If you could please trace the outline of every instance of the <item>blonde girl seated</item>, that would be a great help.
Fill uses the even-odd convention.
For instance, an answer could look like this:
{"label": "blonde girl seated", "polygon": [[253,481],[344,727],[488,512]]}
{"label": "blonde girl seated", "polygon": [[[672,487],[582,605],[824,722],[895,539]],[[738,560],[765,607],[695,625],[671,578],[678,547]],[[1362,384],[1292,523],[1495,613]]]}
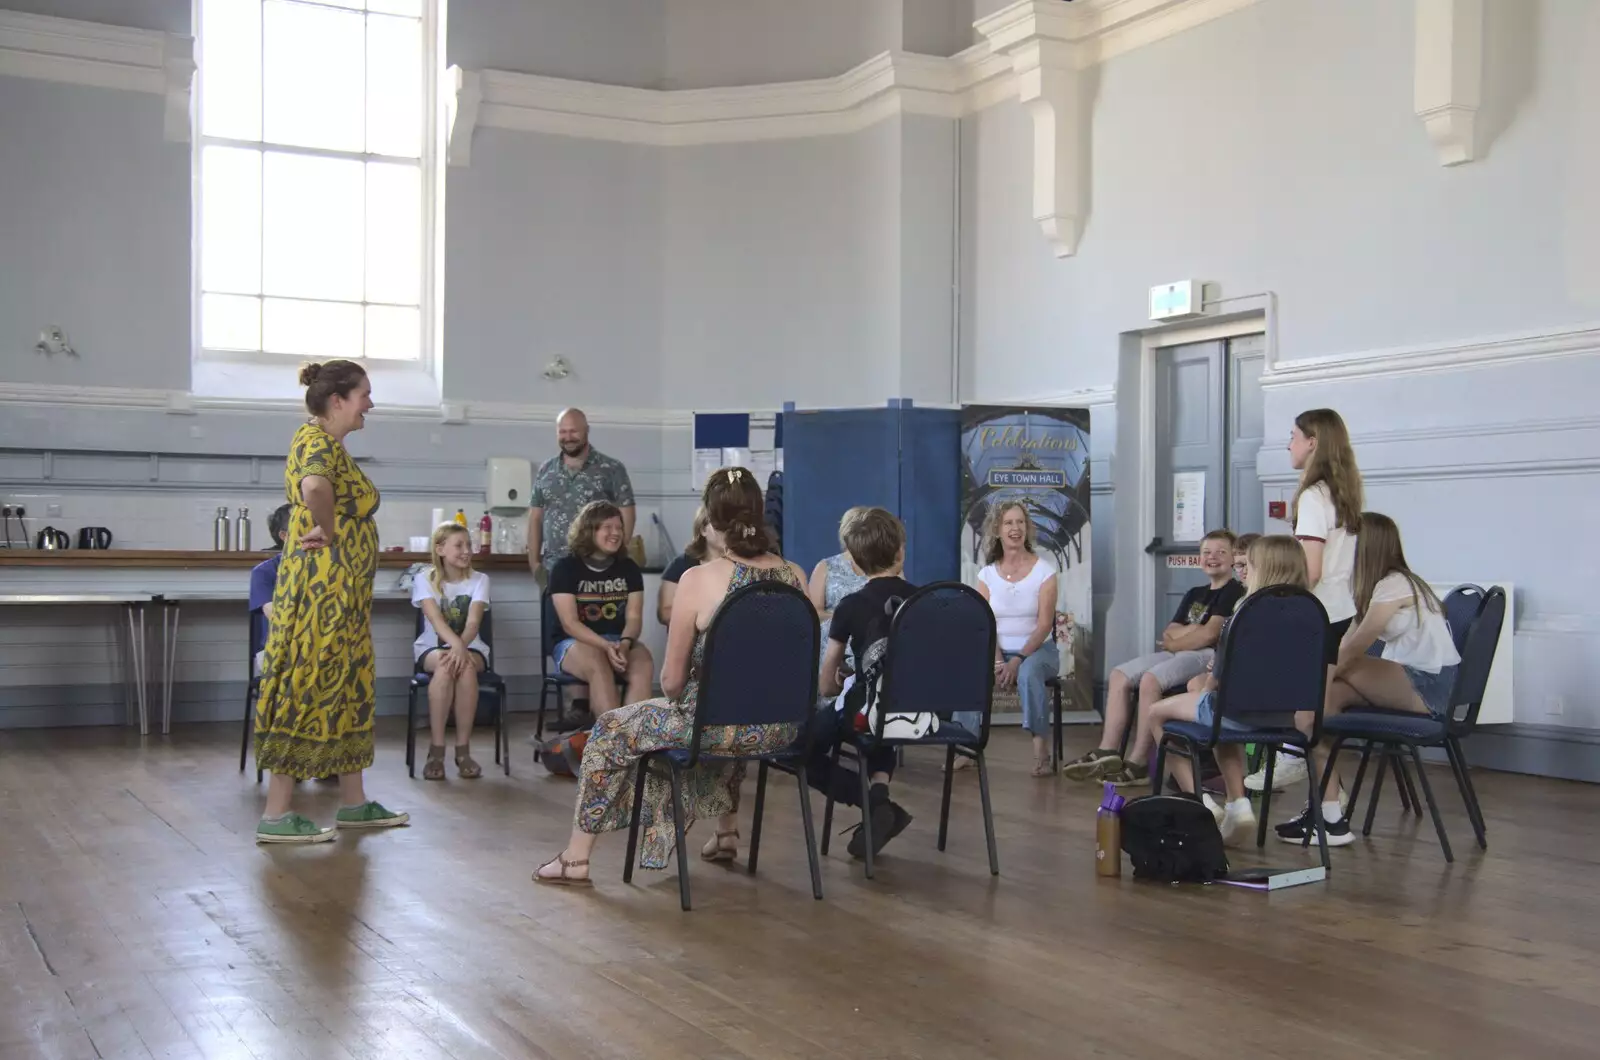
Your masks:
{"label": "blonde girl seated", "polygon": [[478,675],[486,669],[489,647],[477,636],[490,599],[488,575],[472,570],[470,536],[466,528],[452,522],[439,525],[431,537],[432,568],[413,582],[412,603],[424,613],[425,627],[413,646],[417,670],[433,675],[428,689],[431,742],[423,773],[426,780],[444,780],[445,728],[453,707],[457,737],[454,758],[461,779],[478,779],[483,771],[470,755],[470,739],[479,699]]}
{"label": "blonde girl seated", "polygon": [[[1246,596],[1272,585],[1289,585],[1309,590],[1305,553],[1298,542],[1285,534],[1260,537],[1248,549],[1245,574]],[[1237,744],[1222,744],[1213,749],[1225,783],[1227,801],[1219,822],[1225,844],[1236,845],[1256,829],[1256,818],[1244,786],[1245,766],[1244,747]],[[1226,675],[1214,672],[1206,676],[1204,687],[1198,691],[1188,691],[1154,703],[1142,719],[1150,747],[1156,744],[1167,721],[1193,721],[1205,727],[1214,724],[1213,697]],[[1168,770],[1181,789],[1192,793],[1197,790],[1189,761],[1175,754],[1167,759]],[[1239,728],[1238,724],[1224,718],[1224,728]]]}

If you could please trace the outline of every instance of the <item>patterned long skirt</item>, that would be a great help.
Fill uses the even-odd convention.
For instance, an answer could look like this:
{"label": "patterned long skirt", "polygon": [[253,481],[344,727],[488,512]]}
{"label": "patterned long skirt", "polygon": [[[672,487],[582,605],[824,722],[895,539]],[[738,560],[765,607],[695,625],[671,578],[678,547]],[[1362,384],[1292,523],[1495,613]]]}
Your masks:
{"label": "patterned long skirt", "polygon": [[[659,697],[610,711],[598,719],[585,748],[580,769],[580,788],[575,810],[575,829],[592,834],[629,828],[639,759],[650,752],[687,746],[692,734],[693,716],[682,706]],[[712,818],[737,811],[745,764],[741,763],[699,764],[684,775],[684,823],[686,831],[699,818]],[[671,786],[665,774],[653,768],[648,778],[642,804],[640,868],[665,869],[675,840],[671,807]],[[795,725],[709,727],[701,732],[703,752],[757,754],[779,751],[793,743],[800,733]]]}

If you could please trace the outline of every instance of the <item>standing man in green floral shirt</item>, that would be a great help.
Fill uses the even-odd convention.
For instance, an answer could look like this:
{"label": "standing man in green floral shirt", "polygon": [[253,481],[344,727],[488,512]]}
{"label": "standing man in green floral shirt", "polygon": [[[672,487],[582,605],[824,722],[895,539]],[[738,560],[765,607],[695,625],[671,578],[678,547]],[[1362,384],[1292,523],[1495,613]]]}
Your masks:
{"label": "standing man in green floral shirt", "polygon": [[528,555],[531,572],[542,590],[547,583],[548,569],[568,551],[567,532],[579,511],[592,500],[608,500],[621,509],[625,544],[633,539],[636,512],[633,488],[623,463],[594,449],[589,443],[589,427],[584,412],[573,407],[561,412],[556,424],[560,453],[542,464],[535,475],[529,515]]}

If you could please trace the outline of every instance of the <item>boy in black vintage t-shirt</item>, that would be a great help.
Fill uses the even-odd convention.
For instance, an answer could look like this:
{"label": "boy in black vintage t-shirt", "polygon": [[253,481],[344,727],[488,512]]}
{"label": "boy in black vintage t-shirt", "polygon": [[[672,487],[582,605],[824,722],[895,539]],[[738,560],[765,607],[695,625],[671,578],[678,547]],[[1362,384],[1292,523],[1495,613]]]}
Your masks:
{"label": "boy in black vintage t-shirt", "polygon": [[1160,639],[1160,650],[1115,666],[1109,677],[1104,725],[1097,748],[1064,766],[1062,775],[1075,780],[1110,780],[1117,783],[1138,783],[1147,777],[1144,732],[1138,730],[1125,761],[1119,750],[1132,716],[1130,697],[1136,690],[1140,712],[1172,690],[1183,690],[1190,679],[1207,671],[1224,622],[1244,594],[1244,586],[1232,576],[1235,535],[1227,530],[1213,530],[1201,542],[1200,567],[1208,582],[1187,592]]}
{"label": "boy in black vintage t-shirt", "polygon": [[[869,579],[864,587],[842,599],[833,612],[818,685],[823,696],[834,696],[832,716],[820,719],[821,728],[806,775],[811,786],[852,807],[860,807],[860,780],[856,770],[841,762],[836,768],[831,760],[834,747],[856,733],[856,718],[865,700],[865,685],[843,671],[847,644],[858,666],[868,657],[868,647],[887,636],[894,610],[917,588],[901,577],[905,553],[905,532],[900,520],[882,508],[867,509],[843,533],[843,542],[854,564]],[[911,814],[889,799],[889,784],[895,764],[895,752],[883,747],[867,755],[870,786],[869,798],[875,854],[912,821]],[[866,843],[859,827],[847,846],[852,857],[864,858]]]}

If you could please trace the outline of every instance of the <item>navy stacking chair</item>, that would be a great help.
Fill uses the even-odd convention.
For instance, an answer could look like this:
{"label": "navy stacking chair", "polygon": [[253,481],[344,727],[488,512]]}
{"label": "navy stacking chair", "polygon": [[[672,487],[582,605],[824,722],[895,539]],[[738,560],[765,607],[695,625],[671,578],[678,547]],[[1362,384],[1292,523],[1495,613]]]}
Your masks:
{"label": "navy stacking chair", "polygon": [[[1279,752],[1306,758],[1321,739],[1328,667],[1326,663],[1327,617],[1322,604],[1308,591],[1291,586],[1269,586],[1245,597],[1229,620],[1218,647],[1214,670],[1219,687],[1213,694],[1213,724],[1206,726],[1190,721],[1167,722],[1157,745],[1151,776],[1153,792],[1160,793],[1165,777],[1165,757],[1169,744],[1189,754],[1197,784],[1201,773],[1200,753],[1224,744],[1260,744],[1268,749],[1256,846],[1264,845],[1272,793],[1273,772]],[[1323,868],[1330,868],[1315,769],[1308,768],[1308,799]],[[1314,721],[1309,739],[1294,725],[1295,712],[1312,712]],[[1235,722],[1240,728],[1225,727],[1224,722]]]}
{"label": "navy stacking chair", "polygon": [[[805,769],[815,728],[820,630],[817,613],[804,592],[779,581],[758,581],[736,590],[723,602],[706,632],[698,678],[699,686],[691,738],[686,748],[664,749],[641,757],[634,783],[634,800],[623,879],[632,882],[645,787],[653,769],[664,774],[671,787],[681,906],[691,910],[683,803],[683,775],[703,763],[726,766],[754,760],[759,766],[747,869],[753,875],[757,867],[768,770],[775,768],[796,777],[813,895],[822,898],[820,869]],[[708,728],[755,725],[794,725],[800,736],[786,748],[757,755],[703,752],[701,735]]]}
{"label": "navy stacking chair", "polygon": [[[495,735],[495,763],[502,765],[505,776],[510,774],[510,738],[506,707],[506,688],[504,680],[494,671],[492,610],[485,608],[478,635],[488,649],[485,670],[478,675],[480,705],[486,698],[492,706]],[[415,777],[416,716],[419,693],[428,688],[434,675],[423,671],[415,671],[409,685],[405,760],[410,777]],[[427,618],[420,607],[416,609],[416,636],[422,636]]]}

